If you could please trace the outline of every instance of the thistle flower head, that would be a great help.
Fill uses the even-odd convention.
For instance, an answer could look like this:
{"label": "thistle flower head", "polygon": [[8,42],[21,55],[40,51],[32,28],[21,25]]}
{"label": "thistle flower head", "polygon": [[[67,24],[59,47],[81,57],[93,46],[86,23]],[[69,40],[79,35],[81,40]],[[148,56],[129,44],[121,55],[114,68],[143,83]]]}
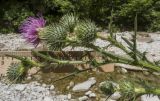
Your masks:
{"label": "thistle flower head", "polygon": [[65,39],[66,41],[67,32],[66,28],[65,28],[59,24],[53,24],[55,25],[51,25],[46,27],[46,31],[44,33],[44,37],[42,38],[48,39],[44,41],[47,43],[49,49],[54,50],[60,50],[65,47],[65,42],[66,44]]}
{"label": "thistle flower head", "polygon": [[116,88],[112,81],[106,81],[101,83],[100,82],[100,86],[99,84],[101,91],[103,91],[105,94],[110,95],[108,94],[113,94],[115,91],[114,87],[115,88]]}
{"label": "thistle flower head", "polygon": [[85,44],[92,42],[96,39],[97,35],[96,25],[92,22],[88,20],[84,21],[83,21],[78,24],[75,28],[74,31],[79,41],[80,41]]}
{"label": "thistle flower head", "polygon": [[27,72],[24,66],[20,63],[13,63],[15,64],[10,64],[12,65],[8,68],[7,72],[7,76],[9,80],[15,82],[19,82],[23,81],[26,77],[27,76]]}
{"label": "thistle flower head", "polygon": [[39,34],[40,33],[38,33],[40,29],[41,29],[45,26],[46,22],[43,17],[30,17],[28,18],[24,21],[20,27],[20,31],[25,39],[28,41],[26,42],[29,42],[36,46],[38,45],[40,41]]}

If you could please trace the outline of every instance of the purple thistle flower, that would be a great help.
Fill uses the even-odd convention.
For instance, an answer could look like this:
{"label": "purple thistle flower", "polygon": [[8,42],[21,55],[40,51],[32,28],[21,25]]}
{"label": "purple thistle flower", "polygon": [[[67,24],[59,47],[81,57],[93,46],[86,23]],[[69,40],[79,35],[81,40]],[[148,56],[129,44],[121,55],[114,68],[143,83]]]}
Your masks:
{"label": "purple thistle flower", "polygon": [[32,43],[34,46],[35,44],[35,47],[39,44],[40,40],[38,33],[39,29],[43,28],[45,26],[46,22],[43,17],[37,17],[39,18],[34,17],[30,17],[25,20],[27,21],[24,21],[20,27],[20,31],[25,39],[27,40],[25,41]]}

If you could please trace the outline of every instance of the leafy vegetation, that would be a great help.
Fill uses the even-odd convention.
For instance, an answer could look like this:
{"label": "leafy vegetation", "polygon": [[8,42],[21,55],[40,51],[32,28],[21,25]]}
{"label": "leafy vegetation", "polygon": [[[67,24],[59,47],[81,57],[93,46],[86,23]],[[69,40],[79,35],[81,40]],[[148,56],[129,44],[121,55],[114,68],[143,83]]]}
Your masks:
{"label": "leafy vegetation", "polygon": [[96,22],[99,26],[107,28],[110,18],[111,14],[110,13],[112,9],[113,11],[113,20],[114,20],[113,24],[118,26],[114,26],[116,27],[124,29],[129,29],[133,28],[133,25],[132,25],[135,12],[138,12],[140,22],[139,23],[139,29],[147,31],[156,31],[160,30],[160,24],[159,26],[160,18],[160,1],[156,0],[113,0],[112,2],[109,0],[40,0],[42,1],[34,0],[1,0],[0,3],[0,19],[1,17],[0,26],[0,32],[6,33],[9,32],[18,31],[18,26],[23,20],[25,18],[32,15],[37,15],[37,13],[42,13],[45,17],[48,23],[52,23],[53,21],[57,21],[58,18],[67,13],[73,12],[77,14],[82,18],[89,18]]}

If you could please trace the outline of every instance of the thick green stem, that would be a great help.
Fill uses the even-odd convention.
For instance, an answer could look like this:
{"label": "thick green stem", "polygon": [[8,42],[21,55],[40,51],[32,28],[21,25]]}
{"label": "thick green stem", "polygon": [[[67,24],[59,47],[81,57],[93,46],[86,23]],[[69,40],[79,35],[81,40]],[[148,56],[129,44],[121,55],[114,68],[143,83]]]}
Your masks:
{"label": "thick green stem", "polygon": [[[160,72],[158,71],[160,71],[160,66],[158,66],[154,64],[153,65],[150,61],[146,60],[147,61],[139,60],[140,61],[137,60],[136,64],[138,65],[146,68],[149,69],[156,71]],[[103,37],[100,35],[98,35],[98,37],[104,40],[109,41],[112,43],[114,43],[115,46],[121,49],[126,53],[129,55],[131,53],[127,50],[126,49],[122,44],[121,44],[117,42],[117,41],[110,37]],[[133,51],[134,53],[134,55],[138,56],[137,55],[136,53],[138,52],[138,55],[141,57],[142,57],[142,53],[141,55],[139,51],[136,50],[136,52],[135,54],[135,50]],[[131,63],[133,63],[135,60],[134,61],[132,60],[133,61],[126,59],[125,60],[125,61],[129,61]],[[117,58],[122,59],[118,56],[116,57],[114,58]],[[100,50],[98,51],[102,51],[104,50]],[[98,50],[97,48],[96,50]],[[134,57],[135,59],[135,56]]]}
{"label": "thick green stem", "polygon": [[123,57],[115,54],[110,53],[99,47],[92,44],[88,44],[88,47],[95,50],[96,51],[106,56],[107,57],[111,57],[109,58],[114,59],[122,63],[126,63],[124,64],[129,63],[133,62],[133,60],[128,58]]}
{"label": "thick green stem", "polygon": [[134,55],[133,53],[133,59],[135,60],[135,64],[138,60],[137,59],[137,51],[136,53],[137,49],[137,12],[135,17],[134,24],[134,29],[133,42],[133,51]]}
{"label": "thick green stem", "polygon": [[135,88],[134,91],[136,94],[145,94],[146,93],[146,89],[144,88]]}
{"label": "thick green stem", "polygon": [[138,61],[138,63],[137,64],[148,69],[149,69],[160,72],[160,66],[149,63],[145,61]]}
{"label": "thick green stem", "polygon": [[50,57],[47,56],[38,52],[34,51],[32,51],[33,54],[42,58],[50,62],[56,63],[59,64],[85,64],[89,61],[76,61],[64,60],[60,60]]}
{"label": "thick green stem", "polygon": [[24,57],[12,55],[6,54],[6,56],[14,58],[19,60],[24,63],[33,67],[35,66],[36,67],[40,67],[44,65],[40,63],[38,63],[36,62]]}
{"label": "thick green stem", "polygon": [[160,95],[160,88],[146,88],[138,87],[140,88],[137,87],[134,89],[136,94],[138,95],[149,94]]}
{"label": "thick green stem", "polygon": [[110,36],[104,37],[106,36],[103,36],[98,33],[97,32],[97,37],[103,40],[108,41],[115,46],[119,48],[129,55],[130,55],[130,52],[120,43]]}

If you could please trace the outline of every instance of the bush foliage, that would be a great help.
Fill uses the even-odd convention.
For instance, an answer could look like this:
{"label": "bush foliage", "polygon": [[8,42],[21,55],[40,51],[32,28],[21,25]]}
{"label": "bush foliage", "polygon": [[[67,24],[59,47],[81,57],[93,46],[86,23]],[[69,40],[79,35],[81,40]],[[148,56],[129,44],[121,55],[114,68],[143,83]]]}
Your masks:
{"label": "bush foliage", "polygon": [[73,12],[77,13],[80,17],[84,17],[89,18],[96,22],[97,24],[101,26],[106,27],[108,26],[109,19],[111,14],[111,10],[113,10],[113,14],[114,16],[113,20],[113,24],[117,25],[120,28],[125,29],[129,29],[133,28],[132,24],[133,22],[133,18],[135,14],[135,12],[137,12],[139,17],[139,29],[147,31],[148,30],[152,31],[156,31],[160,30],[160,1],[156,0],[104,0],[1,0],[0,3],[0,19],[1,17],[0,24],[0,32],[6,33],[10,32],[17,31],[19,25],[26,17],[34,15],[37,15],[37,13],[42,13],[45,17],[47,19],[48,23],[51,23],[59,18],[64,14],[68,13],[69,12]]}

